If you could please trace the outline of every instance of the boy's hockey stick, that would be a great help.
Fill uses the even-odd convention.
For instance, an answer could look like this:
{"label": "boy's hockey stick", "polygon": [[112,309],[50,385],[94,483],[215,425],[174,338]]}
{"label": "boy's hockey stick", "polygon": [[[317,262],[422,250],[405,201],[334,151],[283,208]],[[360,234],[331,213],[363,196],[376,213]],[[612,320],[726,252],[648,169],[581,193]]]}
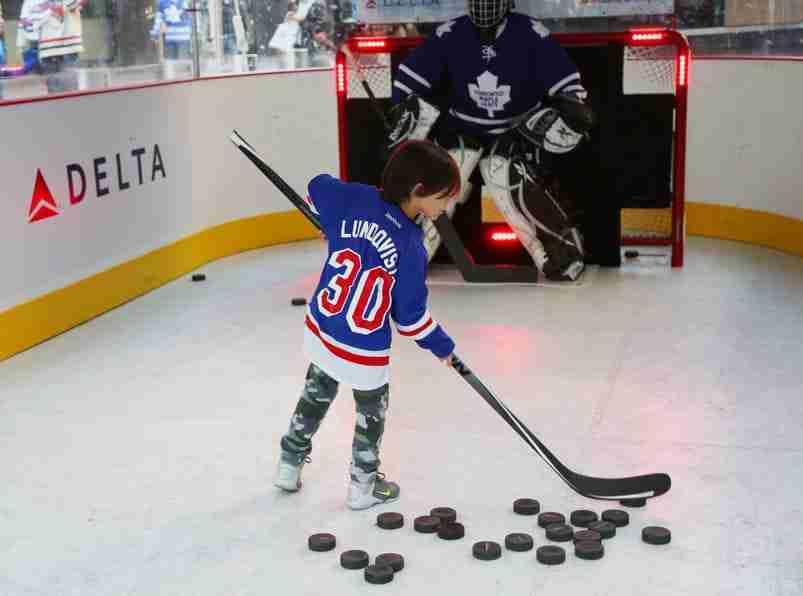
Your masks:
{"label": "boy's hockey stick", "polygon": [[302,213],[318,230],[322,230],[318,217],[312,210],[305,200],[299,195],[271,168],[261,159],[251,145],[247,143],[243,137],[234,129],[229,138],[234,145],[282,192]]}
{"label": "boy's hockey stick", "polygon": [[671,486],[671,479],[666,473],[658,473],[622,478],[601,478],[586,476],[573,471],[560,462],[557,458],[483,383],[462,361],[457,355],[452,355],[451,365],[475,390],[522,438],[573,490],[586,497],[605,500],[618,500],[655,497],[668,491]]}
{"label": "boy's hockey stick", "polygon": [[[453,367],[458,373],[573,490],[586,497],[607,500],[613,500],[655,497],[668,491],[672,483],[668,474],[659,473],[618,479],[589,477],[577,473],[569,469],[552,454],[543,444],[479,379],[457,355],[453,354],[451,361]],[[229,138],[240,150],[317,228],[322,229],[317,216],[306,203],[284,180],[260,158],[255,151],[235,130]]]}

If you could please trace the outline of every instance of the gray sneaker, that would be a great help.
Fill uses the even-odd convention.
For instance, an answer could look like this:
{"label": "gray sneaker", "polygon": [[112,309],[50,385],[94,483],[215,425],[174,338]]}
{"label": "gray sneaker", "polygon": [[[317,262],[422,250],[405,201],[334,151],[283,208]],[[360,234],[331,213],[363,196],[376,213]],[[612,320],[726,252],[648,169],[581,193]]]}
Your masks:
{"label": "gray sneaker", "polygon": [[399,499],[400,491],[399,484],[385,480],[384,474],[378,473],[369,474],[360,479],[351,476],[346,504],[350,509],[357,510],[367,509],[375,505],[393,502]]}
{"label": "gray sneaker", "polygon": [[295,492],[299,490],[302,486],[301,477],[301,473],[305,464],[311,461],[309,455],[300,455],[290,454],[283,452],[279,462],[274,485],[286,491]]}

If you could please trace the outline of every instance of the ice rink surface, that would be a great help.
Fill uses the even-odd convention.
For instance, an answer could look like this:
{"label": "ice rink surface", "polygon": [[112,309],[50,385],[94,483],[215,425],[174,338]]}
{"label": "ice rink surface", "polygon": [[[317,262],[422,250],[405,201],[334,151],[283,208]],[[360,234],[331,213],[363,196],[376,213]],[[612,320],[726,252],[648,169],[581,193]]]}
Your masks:
{"label": "ice rink surface", "polygon": [[[490,388],[573,470],[600,477],[663,471],[673,476],[671,492],[631,511],[631,524],[608,541],[602,561],[582,561],[569,552],[565,565],[549,568],[536,562],[534,553],[505,552],[499,561],[473,560],[471,544],[482,539],[503,543],[507,532],[529,532],[538,545],[548,543],[533,518],[514,515],[511,502],[520,496],[540,499],[543,511],[602,510],[612,505],[576,496],[457,375],[406,338],[394,337],[390,407],[382,453],[384,473],[403,488],[400,502],[360,513],[344,506],[354,415],[350,387],[344,386],[318,434],[300,493],[287,495],[272,486],[280,439],[301,391],[306,364],[300,349],[304,309],[290,306],[290,298],[311,294],[325,253],[322,242],[306,242],[250,252],[204,266],[207,282],[192,283],[187,276],[0,364],[0,595],[136,596],[430,594],[637,596],[717,595],[790,596],[803,593],[803,260],[766,249],[691,237],[684,269],[598,269],[588,284],[572,289],[432,285],[430,310],[457,342],[457,352]],[[339,552],[352,548],[404,554],[407,566],[390,585],[366,585],[361,572],[339,568]],[[413,532],[412,519],[436,506],[453,506],[466,527],[465,539],[453,543]],[[670,546],[651,546],[640,541],[640,530],[647,525],[667,525],[674,535]],[[328,554],[307,551],[307,536],[317,532],[334,532],[339,546]],[[403,512],[406,526],[390,532],[374,526],[380,511]]]}

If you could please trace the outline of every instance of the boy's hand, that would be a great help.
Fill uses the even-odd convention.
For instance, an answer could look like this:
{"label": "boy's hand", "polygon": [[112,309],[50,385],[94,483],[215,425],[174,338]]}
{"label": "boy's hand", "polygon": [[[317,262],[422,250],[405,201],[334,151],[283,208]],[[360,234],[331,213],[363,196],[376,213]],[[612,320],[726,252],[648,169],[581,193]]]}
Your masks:
{"label": "boy's hand", "polygon": [[452,365],[452,355],[454,354],[449,354],[449,355],[445,357],[440,359],[447,367],[451,367]]}

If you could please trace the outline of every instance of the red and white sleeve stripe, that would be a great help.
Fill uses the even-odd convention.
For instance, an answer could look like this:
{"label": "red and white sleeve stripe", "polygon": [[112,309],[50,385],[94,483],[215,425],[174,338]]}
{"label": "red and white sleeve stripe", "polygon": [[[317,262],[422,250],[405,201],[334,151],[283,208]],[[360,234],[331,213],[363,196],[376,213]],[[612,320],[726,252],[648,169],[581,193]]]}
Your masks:
{"label": "red and white sleeve stripe", "polygon": [[400,334],[418,341],[425,338],[436,329],[438,324],[431,316],[428,309],[419,320],[409,325],[402,325],[397,323],[396,326]]}

